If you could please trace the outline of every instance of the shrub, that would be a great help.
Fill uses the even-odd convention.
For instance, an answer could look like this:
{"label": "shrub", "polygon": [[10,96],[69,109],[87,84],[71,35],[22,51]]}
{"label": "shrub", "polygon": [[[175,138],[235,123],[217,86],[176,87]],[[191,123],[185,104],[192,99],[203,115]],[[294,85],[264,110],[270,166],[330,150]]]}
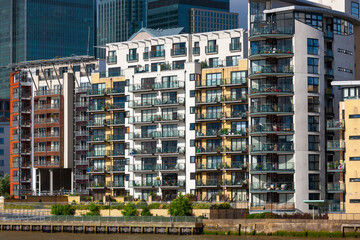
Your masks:
{"label": "shrub", "polygon": [[100,215],[100,207],[97,205],[93,203],[91,203],[88,208],[89,210],[89,212],[85,214],[91,216],[96,216]]}
{"label": "shrub", "polygon": [[152,203],[148,205],[148,208],[151,209],[160,209],[161,204],[159,203]]}
{"label": "shrub", "polygon": [[189,199],[185,197],[180,193],[179,192],[179,196],[172,201],[170,205],[170,207],[168,211],[171,216],[191,216],[192,205],[190,204]]}
{"label": "shrub", "polygon": [[137,216],[138,214],[138,212],[134,203],[127,203],[124,207],[122,212],[123,216]]}
{"label": "shrub", "polygon": [[231,207],[231,205],[229,203],[225,202],[224,203],[216,204],[211,205],[210,209],[230,209]]}
{"label": "shrub", "polygon": [[54,215],[74,215],[75,213],[75,208],[73,206],[69,205],[52,205],[51,208],[51,214]]}
{"label": "shrub", "polygon": [[192,206],[193,209],[210,209],[211,205],[210,203],[194,203]]}
{"label": "shrub", "polygon": [[148,206],[142,208],[141,216],[152,216],[152,212],[151,214],[150,209]]}

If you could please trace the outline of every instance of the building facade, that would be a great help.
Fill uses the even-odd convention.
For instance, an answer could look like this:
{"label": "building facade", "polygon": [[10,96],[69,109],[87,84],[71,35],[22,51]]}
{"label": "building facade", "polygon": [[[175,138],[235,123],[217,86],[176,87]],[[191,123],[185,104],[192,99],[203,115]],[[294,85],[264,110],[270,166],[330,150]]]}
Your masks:
{"label": "building facade", "polygon": [[1,37],[0,42],[0,96],[6,99],[10,99],[10,89],[9,82],[10,70],[5,68],[10,64],[25,61],[40,59],[48,59],[58,57],[64,57],[74,55],[93,55],[95,15],[95,2],[92,0],[80,0],[75,2],[70,0],[28,1],[11,1],[3,0],[0,2],[1,6],[0,22],[2,23],[0,27],[0,33]]}
{"label": "building facade", "polygon": [[81,128],[76,118],[75,106],[82,101],[77,99],[79,89],[90,84],[92,71],[99,69],[99,62],[92,57],[84,56],[68,58],[24,62],[12,66],[18,70],[11,75],[11,115],[10,119],[11,127],[10,143],[11,165],[11,195],[15,198],[21,198],[27,195],[50,195],[70,193],[74,193],[74,189],[87,189],[73,183],[78,171],[74,167],[74,159],[77,155],[78,147],[86,144],[78,141],[74,128]]}
{"label": "building facade", "polygon": [[10,174],[10,122],[8,121],[3,121],[1,122],[0,123],[0,178],[4,177],[6,173],[7,174]]}
{"label": "building facade", "polygon": [[[170,0],[148,0],[147,19],[147,27],[155,29],[162,29],[183,27],[186,33],[193,33],[211,31],[216,31],[230,29],[234,29],[234,25],[238,28],[238,23],[232,22],[238,15],[234,13],[229,13],[230,5],[230,0],[212,0],[208,1],[196,0],[192,1],[184,0],[168,1]],[[231,25],[226,23],[231,22]]]}
{"label": "building facade", "polygon": [[[118,129],[109,125],[103,126],[103,121],[99,121],[106,134],[113,133],[113,137],[125,133],[125,139],[118,139],[118,143],[91,143],[91,148],[100,145],[99,149],[108,150],[113,152],[117,149],[118,155],[100,155],[102,164],[114,166],[116,157],[119,165],[125,167],[125,171],[120,167],[119,173],[100,173],[104,176],[100,182],[110,181],[119,183],[119,192],[112,191],[113,196],[126,193],[136,198],[148,199],[149,195],[154,195],[163,200],[172,200],[179,192],[197,194],[200,199],[207,196],[207,189],[211,189],[215,186],[200,186],[199,182],[215,179],[222,179],[222,172],[214,171],[215,175],[208,176],[197,173],[199,166],[207,161],[203,152],[197,152],[201,146],[206,147],[206,141],[200,142],[201,123],[206,131],[206,119],[200,118],[202,114],[211,116],[217,113],[225,112],[229,114],[232,109],[230,105],[237,101],[230,99],[231,94],[241,99],[243,107],[238,107],[242,112],[241,117],[246,116],[246,74],[246,70],[247,44],[247,33],[241,29],[202,34],[185,34],[153,37],[141,31],[133,37],[132,41],[108,45],[107,56],[113,56],[114,61],[106,66],[108,72],[119,72],[126,84],[124,95],[120,94],[117,100],[105,91],[98,98],[103,98],[102,102],[110,104],[120,103],[113,111],[110,107],[96,107],[92,104],[96,109],[100,108],[106,123],[112,119],[119,118],[125,120],[125,125],[121,126],[123,120],[120,120]],[[209,99],[224,95],[228,96],[229,107],[221,107],[228,102],[222,99],[220,105],[216,103],[216,107],[207,110],[206,102],[207,94]],[[104,184],[99,188],[91,188],[99,200],[106,194],[110,194],[112,188]],[[105,83],[102,88],[115,88],[116,78],[100,78],[100,82]],[[230,119],[227,124],[224,117],[221,121],[213,119],[216,125],[209,127],[209,131],[222,128],[219,122],[224,121],[224,128],[230,128]],[[227,83],[223,82],[222,86],[228,85],[222,95],[217,79],[229,78]],[[246,182],[247,174],[238,175],[239,182]],[[231,92],[232,85],[242,87],[239,91]],[[225,191],[225,186],[216,185],[216,191]],[[230,83],[231,72],[238,72],[234,76],[234,83]],[[98,114],[91,113],[90,123],[96,119]],[[217,138],[213,144],[221,146],[221,139]],[[240,132],[246,128],[240,124],[238,128],[240,138]],[[213,161],[215,167],[218,161],[209,159],[209,165]],[[244,171],[245,161],[238,171]],[[92,91],[98,89],[99,85],[95,84]],[[232,176],[229,172],[224,181]],[[230,142],[225,143],[230,148]],[[210,126],[213,120],[209,119]],[[205,88],[209,88],[208,94]],[[100,192],[97,196],[95,191]],[[118,133],[114,134],[115,129]]]}
{"label": "building facade", "polygon": [[[336,198],[332,193],[327,191],[326,181],[332,178],[331,173],[327,175],[326,164],[336,158],[336,153],[327,151],[327,141],[334,138],[331,132],[326,132],[326,120],[334,119],[338,113],[333,111],[334,101],[339,101],[339,92],[330,85],[334,79],[353,79],[356,75],[355,60],[358,56],[356,49],[356,34],[359,22],[357,18],[335,4],[315,1],[273,1],[249,0],[249,38],[250,52],[249,56],[250,122],[252,128],[262,129],[260,133],[255,129],[250,132],[250,165],[255,166],[255,170],[250,171],[250,193],[252,210],[266,211],[275,204],[279,204],[280,209],[285,211],[298,209],[306,212],[309,208],[303,200],[320,200]],[[338,1],[347,4],[351,1]]]}

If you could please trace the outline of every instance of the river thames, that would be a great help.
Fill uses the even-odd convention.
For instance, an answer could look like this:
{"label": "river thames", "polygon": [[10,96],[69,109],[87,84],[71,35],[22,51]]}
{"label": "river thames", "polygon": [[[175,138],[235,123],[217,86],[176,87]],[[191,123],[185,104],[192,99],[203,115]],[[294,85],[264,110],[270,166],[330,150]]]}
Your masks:
{"label": "river thames", "polygon": [[[238,239],[259,240],[301,240],[311,240],[322,239],[320,238],[282,237],[256,236],[235,236],[213,235],[197,235],[185,236],[163,235],[150,235],[142,234],[144,235],[130,234],[85,234],[63,233],[45,233],[23,232],[6,232],[2,231],[4,232],[0,232],[0,240],[39,240],[43,239],[50,240],[72,240],[70,239],[79,240],[140,240],[138,239],[145,240],[206,240],[217,240],[221,239],[232,240]],[[356,239],[354,238],[340,238],[343,239]],[[326,239],[332,239],[330,238],[323,238]]]}

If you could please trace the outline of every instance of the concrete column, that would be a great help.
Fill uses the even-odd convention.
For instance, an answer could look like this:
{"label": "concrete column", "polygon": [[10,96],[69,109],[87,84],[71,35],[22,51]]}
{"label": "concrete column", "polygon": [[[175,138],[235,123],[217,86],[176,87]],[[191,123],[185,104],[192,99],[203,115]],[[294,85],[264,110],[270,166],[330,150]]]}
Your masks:
{"label": "concrete column", "polygon": [[38,190],[40,196],[41,194],[41,172],[39,168],[39,187]]}
{"label": "concrete column", "polygon": [[72,168],[71,173],[71,194],[74,194],[74,172]]}
{"label": "concrete column", "polygon": [[50,195],[53,195],[53,170],[49,170],[50,174]]}

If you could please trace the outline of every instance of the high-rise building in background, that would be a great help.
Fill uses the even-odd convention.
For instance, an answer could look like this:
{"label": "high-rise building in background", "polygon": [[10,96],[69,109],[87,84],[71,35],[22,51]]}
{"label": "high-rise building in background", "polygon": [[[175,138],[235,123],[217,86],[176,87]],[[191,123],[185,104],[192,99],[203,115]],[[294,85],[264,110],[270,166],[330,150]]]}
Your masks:
{"label": "high-rise building in background", "polygon": [[148,0],[147,13],[147,27],[155,29],[161,29],[181,27],[188,33],[193,33],[214,31],[238,28],[238,14],[229,12],[230,6],[230,0],[209,0],[205,1],[201,0]]}
{"label": "high-rise building in background", "polygon": [[[97,6],[97,46],[102,46],[108,43],[127,41],[131,35],[135,33],[143,27],[147,26],[147,10],[146,12],[147,4],[147,0],[101,0]],[[97,51],[97,57],[105,58],[105,50],[99,48]]]}
{"label": "high-rise building in background", "polygon": [[337,181],[333,171],[326,171],[327,163],[332,164],[340,159],[336,149],[326,142],[338,138],[330,131],[326,131],[326,120],[337,118],[338,112],[334,110],[334,102],[341,100],[338,89],[332,87],[331,82],[337,79],[351,80],[360,78],[354,60],[359,58],[356,36],[359,26],[359,8],[358,1],[291,1],[279,1],[249,0],[249,39],[250,51],[249,58],[250,120],[251,129],[249,142],[250,148],[250,164],[256,168],[250,170],[250,194],[251,210],[268,211],[274,204],[281,205],[283,210],[298,209],[305,211],[310,208],[305,203],[326,199],[339,204],[342,196],[339,191],[334,191],[330,188],[326,188],[326,181]]}
{"label": "high-rise building in background", "polygon": [[58,57],[64,57],[74,55],[93,55],[95,15],[95,0],[50,0],[44,1],[40,0],[28,1],[30,0],[16,1],[0,0],[1,9],[0,12],[0,98],[10,99],[10,70],[5,67],[11,63],[40,59],[48,59]]}

